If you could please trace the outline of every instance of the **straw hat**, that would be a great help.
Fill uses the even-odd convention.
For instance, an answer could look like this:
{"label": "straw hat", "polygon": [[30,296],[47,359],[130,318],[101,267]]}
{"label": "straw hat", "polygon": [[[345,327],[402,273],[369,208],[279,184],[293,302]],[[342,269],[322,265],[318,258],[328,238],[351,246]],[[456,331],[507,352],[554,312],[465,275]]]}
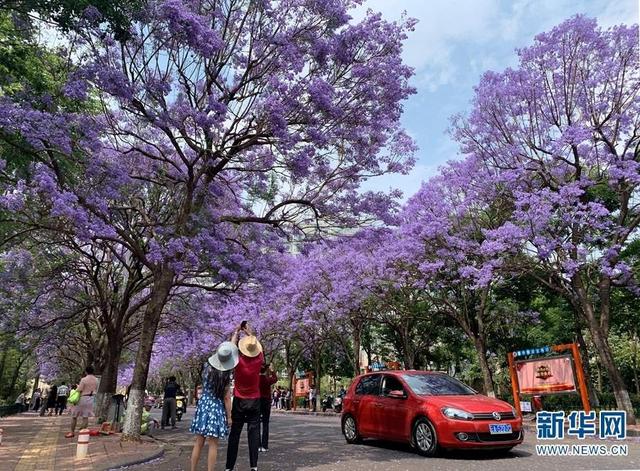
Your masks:
{"label": "straw hat", "polygon": [[217,350],[208,360],[209,364],[214,368],[221,371],[226,371],[235,368],[239,361],[239,356],[238,347],[231,342],[226,341],[219,345]]}
{"label": "straw hat", "polygon": [[238,347],[242,354],[248,357],[255,357],[259,355],[263,351],[262,346],[255,335],[248,335],[239,340]]}

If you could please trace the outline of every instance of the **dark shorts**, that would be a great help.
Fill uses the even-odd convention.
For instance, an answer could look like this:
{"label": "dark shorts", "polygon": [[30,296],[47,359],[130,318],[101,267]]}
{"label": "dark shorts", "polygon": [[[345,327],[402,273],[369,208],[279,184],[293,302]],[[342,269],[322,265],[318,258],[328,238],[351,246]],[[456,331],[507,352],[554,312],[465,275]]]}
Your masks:
{"label": "dark shorts", "polygon": [[260,418],[260,399],[248,399],[234,398],[232,406],[232,422],[244,423],[257,422]]}

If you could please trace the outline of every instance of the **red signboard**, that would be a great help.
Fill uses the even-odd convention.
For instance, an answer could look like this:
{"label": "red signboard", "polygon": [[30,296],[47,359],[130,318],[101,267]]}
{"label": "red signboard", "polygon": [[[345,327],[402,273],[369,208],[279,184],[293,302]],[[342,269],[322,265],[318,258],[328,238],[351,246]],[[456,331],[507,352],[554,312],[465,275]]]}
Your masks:
{"label": "red signboard", "polygon": [[574,378],[574,373],[571,358],[569,355],[548,358],[515,362],[520,393],[537,395],[564,392],[576,392],[576,386]]}
{"label": "red signboard", "polygon": [[308,377],[303,379],[299,379],[296,381],[295,392],[295,396],[298,397],[302,397],[306,396],[309,392],[309,381]]}

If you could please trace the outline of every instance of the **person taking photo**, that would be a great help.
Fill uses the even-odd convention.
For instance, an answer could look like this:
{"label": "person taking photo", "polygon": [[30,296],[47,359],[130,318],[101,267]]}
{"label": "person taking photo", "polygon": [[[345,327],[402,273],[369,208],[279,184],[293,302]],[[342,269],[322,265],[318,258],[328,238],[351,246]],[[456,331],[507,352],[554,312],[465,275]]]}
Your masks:
{"label": "person taking photo", "polygon": [[[240,436],[245,423],[247,424],[249,447],[250,470],[257,471],[260,436],[260,386],[259,376],[264,359],[262,346],[247,323],[243,321],[235,330],[231,338],[231,342],[238,345],[240,355],[238,364],[234,371],[234,385],[232,411],[231,416],[232,422],[227,451],[226,470],[233,471],[237,457]],[[239,339],[241,331],[245,336]]]}

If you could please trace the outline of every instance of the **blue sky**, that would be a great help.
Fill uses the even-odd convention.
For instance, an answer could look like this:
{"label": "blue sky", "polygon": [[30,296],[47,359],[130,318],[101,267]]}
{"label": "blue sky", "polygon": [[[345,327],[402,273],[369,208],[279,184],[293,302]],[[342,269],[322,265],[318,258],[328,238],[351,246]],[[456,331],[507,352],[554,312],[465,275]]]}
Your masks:
{"label": "blue sky", "polygon": [[483,72],[487,70],[499,71],[516,64],[515,49],[529,45],[537,33],[548,30],[565,19],[578,13],[597,18],[601,26],[638,23],[639,0],[365,0],[364,5],[353,14],[354,18],[362,17],[367,8],[382,12],[387,19],[398,19],[403,11],[420,21],[405,43],[404,60],[416,70],[412,82],[418,92],[405,103],[403,121],[405,128],[418,144],[417,164],[412,172],[405,176],[398,175],[380,177],[365,183],[364,188],[386,190],[391,187],[403,189],[405,199],[416,192],[421,182],[434,174],[441,165],[457,156],[457,145],[446,136],[450,115],[468,110],[474,86]]}

